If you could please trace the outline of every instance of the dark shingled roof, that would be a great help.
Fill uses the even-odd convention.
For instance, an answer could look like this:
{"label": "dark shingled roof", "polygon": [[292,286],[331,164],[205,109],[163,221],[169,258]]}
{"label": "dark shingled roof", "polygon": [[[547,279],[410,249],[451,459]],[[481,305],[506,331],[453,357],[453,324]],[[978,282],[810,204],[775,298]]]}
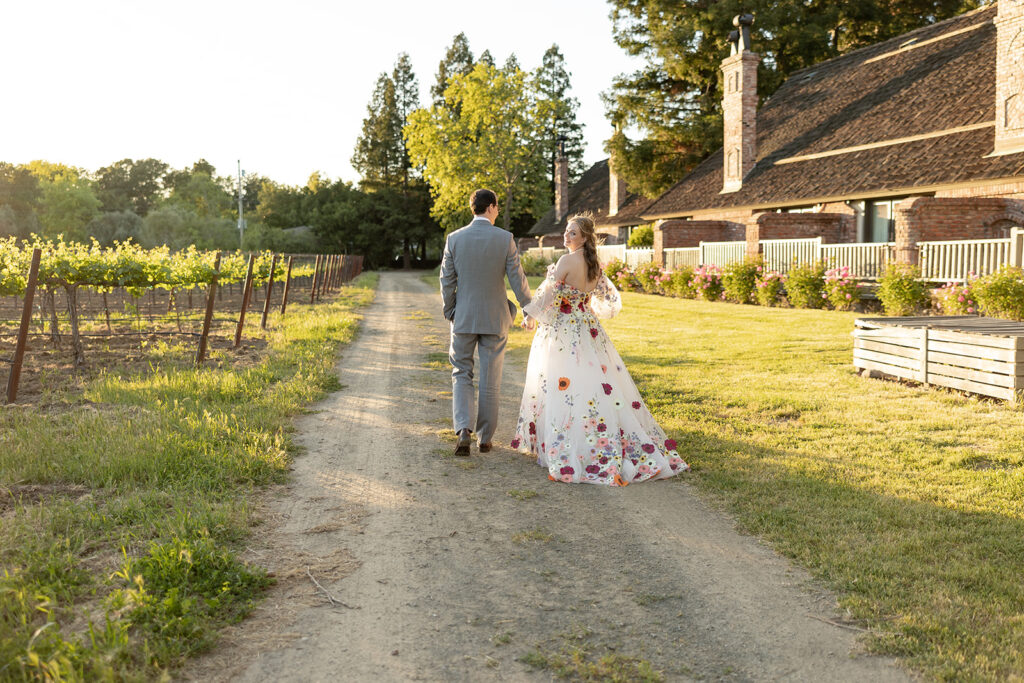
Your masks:
{"label": "dark shingled roof", "polygon": [[[832,199],[889,195],[937,185],[1014,177],[1024,173],[1024,152],[988,158],[994,146],[996,30],[992,22],[996,14],[995,6],[971,12],[844,55],[793,74],[757,112],[758,159],[738,192],[722,194],[722,150],[717,151],[645,209],[644,218],[684,216],[696,211],[734,207],[772,207]],[[785,163],[779,161],[953,129],[966,129],[937,136]]]}
{"label": "dark shingled roof", "polygon": [[[606,226],[633,225],[641,223],[640,215],[651,201],[639,195],[629,194],[623,199],[616,215],[608,217],[609,193],[609,181],[608,158],[595,164],[582,174],[578,181],[569,187],[569,203],[567,217],[587,210],[593,214],[597,227]],[[566,225],[566,216],[560,221],[555,222],[555,210],[553,206],[531,229],[527,234],[536,236],[562,233]]]}

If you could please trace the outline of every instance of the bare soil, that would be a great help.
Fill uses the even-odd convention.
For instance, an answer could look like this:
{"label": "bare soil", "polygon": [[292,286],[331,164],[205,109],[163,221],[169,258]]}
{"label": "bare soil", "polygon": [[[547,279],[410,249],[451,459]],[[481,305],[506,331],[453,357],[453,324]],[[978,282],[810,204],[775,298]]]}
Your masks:
{"label": "bare soil", "polygon": [[249,620],[228,629],[215,651],[191,663],[179,676],[189,680],[291,681],[376,680],[551,680],[553,671],[533,668],[519,660],[531,653],[554,654],[572,647],[587,651],[590,661],[609,654],[646,660],[668,680],[897,681],[912,678],[892,661],[863,653],[856,629],[837,611],[835,597],[755,538],[738,533],[730,517],[707,503],[683,477],[620,489],[552,483],[534,461],[507,448],[517,414],[525,363],[522,354],[506,358],[501,423],[492,453],[452,458],[450,378],[436,360],[448,337],[437,294],[414,274],[385,273],[357,340],[344,353],[337,369],[344,387],[298,421],[298,439],[305,451],[297,457],[290,483],[268,492],[247,559],[272,569],[279,580]]}
{"label": "bare soil", "polygon": [[[77,296],[85,365],[74,366],[66,297],[61,290],[56,291],[54,305],[58,315],[59,341],[53,342],[50,333],[50,308],[42,290],[37,292],[33,304],[33,317],[15,403],[19,405],[60,406],[90,380],[104,372],[145,373],[155,360],[190,363],[197,349],[206,301],[206,290],[177,291],[172,302],[170,292],[162,289],[150,290],[137,299],[121,288],[107,294],[105,306],[101,293],[82,287]],[[233,349],[235,328],[242,302],[241,283],[234,283],[218,289],[208,349],[216,357],[207,363],[216,367],[224,363],[243,365],[258,362],[266,345],[263,339],[243,336],[241,347]],[[0,297],[0,390],[5,392],[21,319],[23,300],[15,297]],[[289,294],[289,304],[309,301],[310,277],[294,279]],[[247,320],[259,321],[265,301],[264,287],[255,289],[246,312]],[[284,285],[276,281],[271,298],[270,317],[279,314]]]}

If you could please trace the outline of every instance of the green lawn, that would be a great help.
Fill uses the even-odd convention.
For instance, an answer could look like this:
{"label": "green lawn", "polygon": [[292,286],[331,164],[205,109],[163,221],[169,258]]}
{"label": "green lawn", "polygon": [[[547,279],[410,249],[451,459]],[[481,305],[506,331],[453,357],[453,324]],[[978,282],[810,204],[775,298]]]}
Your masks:
{"label": "green lawn", "polygon": [[270,580],[261,569],[245,566],[235,555],[254,524],[251,499],[261,486],[284,479],[291,456],[292,420],[304,407],[339,386],[335,368],[338,349],[354,337],[360,317],[356,311],[373,299],[377,275],[370,272],[314,306],[293,303],[286,316],[263,335],[257,314],[249,317],[245,339],[266,336],[264,352],[214,352],[202,370],[193,368],[194,342],[160,347],[145,374],[125,376],[110,373],[87,384],[82,393],[63,396],[63,404],[0,411],[0,680],[120,680],[159,679],[185,658],[211,646],[221,625],[242,618]]}
{"label": "green lawn", "polygon": [[[1024,674],[1024,421],[1013,406],[941,390],[858,377],[853,370],[851,333],[856,314],[732,305],[625,293],[623,313],[604,324],[653,411],[695,471],[684,478],[731,509],[747,531],[763,537],[836,590],[853,623],[867,630],[866,642],[872,651],[902,656],[929,679],[1017,679]],[[522,359],[533,335],[517,330],[509,337],[512,353]]]}

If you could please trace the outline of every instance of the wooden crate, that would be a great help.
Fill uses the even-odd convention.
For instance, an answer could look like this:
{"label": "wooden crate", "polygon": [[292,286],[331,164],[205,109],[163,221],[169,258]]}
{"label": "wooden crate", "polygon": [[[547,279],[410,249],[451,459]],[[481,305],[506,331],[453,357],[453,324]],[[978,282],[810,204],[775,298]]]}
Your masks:
{"label": "wooden crate", "polygon": [[853,363],[858,368],[877,371],[888,375],[1018,402],[1024,390],[1024,323],[1005,320],[972,316],[918,317],[859,319],[855,321]]}

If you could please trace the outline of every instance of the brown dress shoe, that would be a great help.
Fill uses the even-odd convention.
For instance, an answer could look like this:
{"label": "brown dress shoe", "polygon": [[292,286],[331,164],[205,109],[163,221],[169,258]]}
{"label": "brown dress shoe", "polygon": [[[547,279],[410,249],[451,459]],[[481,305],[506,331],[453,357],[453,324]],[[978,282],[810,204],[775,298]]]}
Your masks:
{"label": "brown dress shoe", "polygon": [[491,441],[486,443],[479,443],[478,448],[480,453],[486,453],[492,451],[492,445]]}
{"label": "brown dress shoe", "polygon": [[462,430],[458,435],[458,439],[454,453],[457,456],[470,456],[470,447],[471,439],[469,430]]}

